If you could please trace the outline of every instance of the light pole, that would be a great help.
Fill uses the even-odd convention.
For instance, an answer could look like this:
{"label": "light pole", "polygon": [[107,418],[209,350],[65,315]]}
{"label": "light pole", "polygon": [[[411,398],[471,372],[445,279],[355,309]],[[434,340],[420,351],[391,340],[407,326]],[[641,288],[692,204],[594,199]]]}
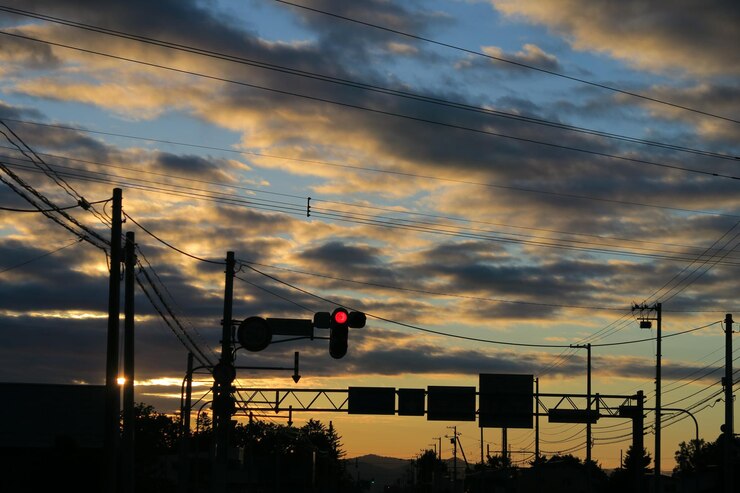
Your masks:
{"label": "light pole", "polygon": [[[689,411],[685,409],[677,408],[662,408],[663,411],[667,411],[678,412],[686,413],[693,421],[695,426],[695,441],[698,442],[699,438],[699,429],[698,422],[694,415]],[[645,408],[648,409],[650,408]]]}

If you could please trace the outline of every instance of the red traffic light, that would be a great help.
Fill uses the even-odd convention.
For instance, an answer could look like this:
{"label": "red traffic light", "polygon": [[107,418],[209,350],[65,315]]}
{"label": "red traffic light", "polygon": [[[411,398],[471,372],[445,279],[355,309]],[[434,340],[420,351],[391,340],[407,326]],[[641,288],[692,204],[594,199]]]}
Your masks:
{"label": "red traffic light", "polygon": [[338,324],[343,324],[347,323],[349,317],[348,312],[345,311],[341,309],[337,309],[333,314],[333,321]]}

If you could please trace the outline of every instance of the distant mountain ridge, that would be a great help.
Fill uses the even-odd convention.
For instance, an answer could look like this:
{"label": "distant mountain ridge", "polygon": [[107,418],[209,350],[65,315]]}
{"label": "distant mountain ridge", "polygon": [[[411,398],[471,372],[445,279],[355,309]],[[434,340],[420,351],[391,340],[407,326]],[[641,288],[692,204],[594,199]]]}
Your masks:
{"label": "distant mountain ridge", "polygon": [[385,485],[391,485],[403,480],[408,467],[412,461],[411,459],[401,459],[390,457],[386,457],[373,454],[366,455],[345,459],[346,470],[353,479],[363,481],[373,481],[372,487],[368,490],[372,493],[378,492],[382,492]]}

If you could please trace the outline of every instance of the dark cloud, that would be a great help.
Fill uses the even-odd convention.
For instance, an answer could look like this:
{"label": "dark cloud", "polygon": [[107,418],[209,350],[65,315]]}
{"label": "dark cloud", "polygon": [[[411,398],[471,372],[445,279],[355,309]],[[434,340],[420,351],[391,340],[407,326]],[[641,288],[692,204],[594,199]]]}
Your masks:
{"label": "dark cloud", "polygon": [[12,106],[0,100],[0,118],[9,120],[22,119],[31,119],[38,120],[42,118],[42,113],[34,108],[29,108]]}
{"label": "dark cloud", "polygon": [[101,384],[105,366],[106,328],[105,320],[78,320],[72,321],[60,319],[24,316],[18,317],[3,316],[0,325],[0,359],[4,362],[0,367],[0,380],[8,382],[43,383],[70,383],[83,381],[88,383]]}
{"label": "dark cloud", "polygon": [[330,270],[338,269],[343,270],[377,266],[380,262],[378,256],[381,252],[376,248],[353,245],[348,245],[338,241],[331,241],[318,247],[308,249],[301,253],[301,257],[310,262],[316,262],[326,267]]}
{"label": "dark cloud", "polygon": [[8,268],[26,262],[31,262],[5,274],[4,277],[13,281],[0,284],[0,305],[3,309],[23,311],[66,310],[95,311],[104,310],[107,303],[106,284],[105,278],[91,276],[80,273],[74,269],[80,260],[79,255],[80,249],[93,247],[85,244],[79,244],[50,256],[39,258],[50,251],[13,242],[3,242],[0,246],[7,263],[4,267]]}
{"label": "dark cloud", "polygon": [[155,166],[160,168],[165,172],[184,174],[205,178],[218,179],[222,181],[228,181],[229,175],[227,171],[229,167],[227,163],[221,159],[209,159],[194,155],[177,155],[169,153],[160,153],[156,156]]}
{"label": "dark cloud", "polygon": [[[393,30],[420,36],[428,35],[433,29],[438,29],[451,22],[450,18],[438,12],[429,11],[426,5],[416,2],[405,5],[379,0],[373,0],[365,2],[345,2],[334,0],[317,0],[304,4],[313,9],[334,14],[335,16],[326,15],[313,11],[290,7],[306,26],[319,34],[322,50],[333,58],[337,57],[346,62],[360,62],[368,60],[368,47],[382,45],[387,42],[402,42],[414,45],[419,42],[397,35],[387,30]],[[353,19],[370,25],[364,25],[341,19],[336,16]],[[368,26],[374,24],[388,29],[384,30]]]}
{"label": "dark cloud", "polygon": [[685,73],[698,74],[727,74],[736,73],[738,65],[738,53],[727,39],[737,39],[736,28],[740,13],[737,2],[726,0],[715,2],[712,9],[697,9],[695,4],[689,0],[674,2],[669,10],[660,4],[635,0],[614,3],[607,0],[593,1],[556,1],[544,6],[535,1],[491,0],[495,7],[508,14],[525,16],[562,34],[578,49],[606,52],[649,70],[679,70]]}

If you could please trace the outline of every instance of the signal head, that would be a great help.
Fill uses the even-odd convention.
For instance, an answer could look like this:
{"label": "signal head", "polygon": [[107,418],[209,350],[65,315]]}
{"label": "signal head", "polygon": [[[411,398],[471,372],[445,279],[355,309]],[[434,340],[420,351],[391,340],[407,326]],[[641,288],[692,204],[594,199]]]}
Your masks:
{"label": "signal head", "polygon": [[347,323],[349,319],[349,313],[345,309],[341,308],[336,308],[332,314],[332,322],[336,324],[343,325]]}

